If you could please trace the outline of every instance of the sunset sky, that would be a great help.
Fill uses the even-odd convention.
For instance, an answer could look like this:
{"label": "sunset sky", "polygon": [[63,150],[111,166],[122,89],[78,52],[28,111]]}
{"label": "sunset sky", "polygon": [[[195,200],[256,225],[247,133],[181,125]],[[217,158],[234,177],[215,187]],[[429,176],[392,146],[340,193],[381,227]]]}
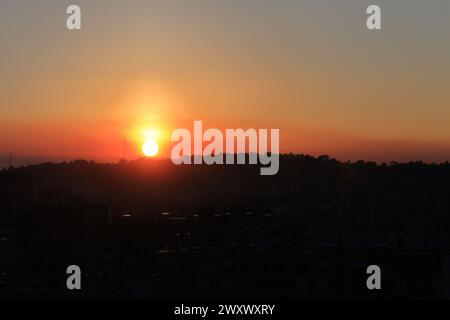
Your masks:
{"label": "sunset sky", "polygon": [[[280,151],[317,155],[328,154],[341,160],[405,161],[410,160],[441,161],[450,160],[450,0],[371,0],[240,0],[151,0],[70,0],[1,0],[0,5],[0,166],[6,162],[9,152],[22,161],[62,160],[84,158],[100,161],[117,161],[124,153],[124,138],[127,142],[127,158],[142,157],[143,131],[152,128],[160,133],[160,156],[170,156],[169,132],[180,127],[192,129],[193,120],[202,120],[205,127],[228,128],[280,128]],[[383,31],[370,31],[365,28],[366,9],[369,4],[381,5]],[[82,9],[82,31],[66,30],[66,6],[77,3]]]}

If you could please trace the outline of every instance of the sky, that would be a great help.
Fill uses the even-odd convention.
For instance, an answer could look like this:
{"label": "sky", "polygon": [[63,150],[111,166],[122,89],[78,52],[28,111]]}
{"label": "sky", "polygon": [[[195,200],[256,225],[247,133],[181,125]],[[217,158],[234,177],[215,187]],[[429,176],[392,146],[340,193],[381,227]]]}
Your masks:
{"label": "sky", "polygon": [[[327,154],[340,160],[408,161],[417,160],[441,162],[450,159],[450,1],[446,0],[295,0],[128,0],[1,0],[0,5],[0,165],[6,163],[10,152],[16,161],[29,162],[85,158],[100,161],[116,161],[121,157],[136,158],[142,155],[140,150],[145,129],[153,128],[160,133],[160,157],[170,156],[170,132],[178,127],[192,130],[194,120],[202,120],[205,128],[280,128],[280,152],[306,153],[313,155]],[[71,4],[80,5],[82,13],[82,31],[69,31],[66,27],[66,7]],[[366,9],[369,4],[378,4],[382,11],[382,30],[370,31],[366,28]]]}

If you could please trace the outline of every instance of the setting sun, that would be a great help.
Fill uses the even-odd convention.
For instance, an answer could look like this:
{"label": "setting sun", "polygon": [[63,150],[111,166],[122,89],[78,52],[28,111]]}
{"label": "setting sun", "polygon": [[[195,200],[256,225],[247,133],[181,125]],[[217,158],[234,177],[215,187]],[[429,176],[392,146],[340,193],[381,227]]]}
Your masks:
{"label": "setting sun", "polygon": [[153,140],[149,140],[145,142],[142,147],[143,154],[148,157],[152,157],[158,154],[159,148],[158,144]]}

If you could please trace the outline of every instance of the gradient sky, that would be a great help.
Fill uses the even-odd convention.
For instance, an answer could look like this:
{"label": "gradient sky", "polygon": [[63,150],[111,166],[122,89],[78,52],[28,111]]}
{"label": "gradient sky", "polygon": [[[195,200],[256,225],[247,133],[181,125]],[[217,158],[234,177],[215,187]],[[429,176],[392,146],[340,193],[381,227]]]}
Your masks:
{"label": "gradient sky", "polygon": [[[370,0],[271,0],[151,0],[71,0],[1,0],[0,5],[0,165],[11,151],[18,160],[87,158],[102,161],[116,161],[124,153],[123,140],[128,140],[127,156],[139,157],[139,133],[142,128],[158,128],[166,140],[172,129],[180,127],[192,128],[192,120],[203,120],[205,127],[232,128],[281,128],[281,152],[328,154],[341,160],[405,161],[409,160],[450,161],[450,0]],[[82,8],[82,31],[68,31],[65,26],[66,6],[77,3]],[[365,27],[366,9],[369,4],[381,5],[383,31],[369,31]],[[163,143],[161,155],[170,155],[169,146]]]}

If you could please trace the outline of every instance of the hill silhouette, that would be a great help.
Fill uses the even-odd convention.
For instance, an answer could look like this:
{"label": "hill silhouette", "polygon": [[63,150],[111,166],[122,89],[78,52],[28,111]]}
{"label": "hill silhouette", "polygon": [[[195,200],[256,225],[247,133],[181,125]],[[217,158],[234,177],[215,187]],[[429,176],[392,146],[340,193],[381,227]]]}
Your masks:
{"label": "hill silhouette", "polygon": [[[7,296],[107,297],[184,298],[259,297],[294,298],[422,298],[450,297],[450,281],[447,272],[450,255],[450,164],[427,164],[420,162],[377,164],[373,162],[340,162],[327,156],[314,157],[290,154],[280,156],[280,172],[274,176],[260,176],[258,165],[173,165],[170,160],[149,160],[121,161],[116,164],[103,164],[81,160],[64,163],[50,163],[0,170],[0,236],[2,249],[0,268],[0,294]],[[380,265],[385,280],[382,294],[369,292],[365,285],[366,267],[372,264]],[[79,292],[67,291],[65,269],[70,264],[79,264],[83,272],[84,289]]]}

